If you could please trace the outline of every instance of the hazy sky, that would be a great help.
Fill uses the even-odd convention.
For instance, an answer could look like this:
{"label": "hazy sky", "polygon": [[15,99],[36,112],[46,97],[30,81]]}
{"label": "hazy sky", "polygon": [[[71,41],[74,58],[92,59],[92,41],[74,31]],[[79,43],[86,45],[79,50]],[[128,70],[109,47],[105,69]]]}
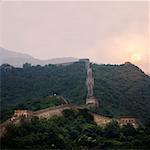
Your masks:
{"label": "hazy sky", "polygon": [[150,57],[148,41],[149,39],[149,14],[148,1],[130,1],[126,2],[120,1],[114,1],[80,2],[82,1],[74,2],[42,2],[29,1],[23,2],[5,1],[1,1],[1,21],[0,26],[1,32],[0,45],[5,48],[19,52],[27,53],[37,58],[44,59],[59,57],[67,57],[69,56],[82,58],[89,57],[93,62],[102,63],[120,64],[126,61],[130,61],[141,67],[146,72],[150,71],[149,61]]}

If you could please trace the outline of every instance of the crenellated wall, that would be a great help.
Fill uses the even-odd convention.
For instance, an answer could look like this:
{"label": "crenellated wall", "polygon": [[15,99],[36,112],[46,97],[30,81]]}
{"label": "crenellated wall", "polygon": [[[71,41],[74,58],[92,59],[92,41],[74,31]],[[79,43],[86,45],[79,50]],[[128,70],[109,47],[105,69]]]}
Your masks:
{"label": "crenellated wall", "polygon": [[53,116],[61,116],[63,111],[63,110],[68,109],[78,110],[76,109],[80,108],[74,105],[68,104],[64,104],[66,105],[62,105],[50,108],[44,109],[37,111],[34,112],[33,115],[34,116],[41,118],[49,118]]}
{"label": "crenellated wall", "polygon": [[[85,108],[87,107],[80,107],[75,105],[69,104],[65,104],[56,107],[48,108],[37,111],[21,110],[15,110],[14,114],[11,118],[4,122],[0,124],[0,137],[4,135],[6,132],[7,126],[11,125],[12,124],[20,124],[22,118],[29,120],[33,117],[44,118],[48,119],[54,116],[62,116],[63,114],[63,110],[67,109],[71,109],[77,111],[80,109]],[[132,117],[120,117],[119,119],[113,118],[108,117],[92,113],[91,114],[93,115],[95,123],[98,125],[103,127],[114,120],[117,121],[120,126],[121,127],[125,125],[129,124],[133,125],[133,127],[137,128],[139,124],[138,120],[136,118]]]}

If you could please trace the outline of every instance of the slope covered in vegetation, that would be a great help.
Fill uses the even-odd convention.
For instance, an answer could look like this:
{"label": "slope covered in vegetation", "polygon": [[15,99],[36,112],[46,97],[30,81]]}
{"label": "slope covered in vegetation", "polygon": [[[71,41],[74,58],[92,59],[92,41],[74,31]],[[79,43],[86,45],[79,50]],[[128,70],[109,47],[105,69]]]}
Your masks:
{"label": "slope covered in vegetation", "polygon": [[[8,116],[10,110],[14,109],[19,106],[20,108],[24,107],[25,108],[32,109],[33,105],[43,108],[37,105],[41,105],[39,104],[35,105],[34,101],[39,100],[42,102],[48,95],[52,95],[55,93],[63,96],[70,102],[79,105],[85,103],[86,95],[86,88],[85,84],[86,76],[86,71],[84,62],[76,62],[76,63],[66,66],[47,65],[43,67],[39,66],[30,66],[29,64],[25,64],[23,68],[15,68],[11,66],[7,65],[1,65],[1,77],[2,81],[1,88],[1,95],[2,117],[3,119],[3,115]],[[94,93],[95,97],[99,100],[100,106],[94,111],[100,114],[114,116],[128,115],[135,116],[144,121],[148,119],[150,115],[150,77],[146,75],[137,67],[130,63],[126,63],[122,65],[102,65],[92,64],[93,74],[95,82],[94,89]],[[44,106],[50,107],[46,104],[42,104]]]}
{"label": "slope covered in vegetation", "polygon": [[86,89],[85,84],[86,72],[84,63],[80,62],[78,62],[73,64],[65,66],[47,65],[43,67],[39,66],[31,66],[27,64],[22,68],[13,68],[15,67],[10,68],[2,66],[1,69],[1,79],[2,77],[1,92],[2,106],[4,107],[5,106],[17,104],[25,100],[38,97],[42,97],[55,94],[64,96],[65,97],[71,101],[79,104],[84,102],[81,100],[85,99]]}
{"label": "slope covered in vegetation", "polygon": [[127,149],[140,149],[142,150],[150,148],[150,126],[147,125],[145,128],[141,128],[135,129],[132,126],[128,125],[120,129],[116,121],[109,124],[104,128],[97,126],[93,120],[93,116],[86,110],[81,110],[77,112],[70,110],[64,110],[63,116],[59,117],[55,117],[48,120],[44,119],[39,120],[35,118],[30,123],[22,122],[22,126],[10,126],[7,131],[7,135],[1,139],[1,148],[4,149],[60,149],[71,150],[69,149],[76,150],[88,150],[111,149],[118,149],[122,150]]}
{"label": "slope covered in vegetation", "polygon": [[[29,64],[25,64],[23,68],[17,68],[7,65],[2,65],[1,68],[1,98],[2,118],[4,113],[6,114],[11,110],[19,106],[22,108],[22,104],[25,108],[29,107],[28,102],[30,102],[30,104],[35,101],[40,99],[44,101],[45,97],[56,94],[59,95],[63,96],[70,102],[78,104],[83,104],[86,97],[86,90],[85,83],[86,73],[85,64],[82,62],[77,62],[70,65],[63,66],[49,65],[42,67],[40,65],[36,66],[32,66]],[[46,105],[47,107],[50,105]]]}
{"label": "slope covered in vegetation", "polygon": [[150,114],[150,77],[146,75],[137,67],[130,63],[126,63],[122,65],[101,65],[93,64],[92,69],[93,67],[93,74],[95,79],[94,94],[99,101],[100,101],[100,105],[98,109],[94,110],[97,112],[103,114],[115,116],[126,115],[136,116],[142,120],[146,120],[149,118]]}

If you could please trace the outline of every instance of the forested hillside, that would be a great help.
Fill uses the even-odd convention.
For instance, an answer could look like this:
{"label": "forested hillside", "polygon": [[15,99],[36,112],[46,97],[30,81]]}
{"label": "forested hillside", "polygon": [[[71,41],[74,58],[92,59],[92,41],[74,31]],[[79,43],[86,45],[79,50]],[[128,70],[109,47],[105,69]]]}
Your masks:
{"label": "forested hillside", "polygon": [[95,80],[94,93],[96,97],[100,102],[100,107],[94,111],[102,114],[115,116],[128,115],[135,116],[143,120],[145,120],[149,118],[150,114],[150,77],[144,74],[139,68],[128,62],[122,65],[101,65],[93,64],[92,69],[93,67],[93,72]]}
{"label": "forested hillside", "polygon": [[39,66],[41,65],[36,66],[32,66],[29,64],[25,64],[23,68],[15,68],[11,66],[7,65],[2,65],[1,68],[1,99],[2,113],[7,112],[5,111],[14,108],[19,105],[22,106],[22,105],[26,106],[28,101],[32,102],[47,96],[55,94],[63,96],[70,102],[78,104],[83,104],[86,97],[86,92],[85,81],[86,75],[85,64],[82,62],[78,62],[73,64],[65,66],[47,65],[43,67]]}
{"label": "forested hillside", "polygon": [[[45,101],[45,99],[47,96],[55,94],[64,96],[69,102],[79,105],[85,103],[86,95],[86,88],[85,84],[86,76],[86,71],[84,62],[77,62],[70,65],[65,66],[47,65],[42,67],[38,65],[36,66],[32,66],[26,63],[23,68],[15,68],[11,66],[7,65],[1,65],[1,77],[2,81],[1,88],[1,100],[2,112],[6,117],[8,111],[13,109],[19,106],[20,108],[24,107],[25,108],[32,109],[33,105],[37,107],[42,108],[46,106],[51,106],[51,102]],[[94,89],[94,95],[99,101],[100,105],[96,110],[92,110],[100,114],[114,116],[128,115],[135,116],[145,121],[149,118],[150,114],[150,77],[146,75],[137,67],[130,63],[126,63],[122,65],[102,65],[92,64],[93,74],[95,82]],[[42,102],[42,98],[45,103],[35,105],[34,102],[38,103]]]}

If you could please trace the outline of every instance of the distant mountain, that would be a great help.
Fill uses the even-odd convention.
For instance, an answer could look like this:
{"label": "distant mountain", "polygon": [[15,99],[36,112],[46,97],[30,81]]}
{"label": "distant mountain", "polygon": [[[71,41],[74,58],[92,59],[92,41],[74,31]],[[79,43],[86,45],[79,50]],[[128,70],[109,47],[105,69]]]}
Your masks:
{"label": "distant mountain", "polygon": [[56,64],[65,63],[78,61],[78,59],[76,58],[71,57],[57,58],[52,59],[44,60],[37,59],[27,54],[21,53],[16,52],[5,49],[1,47],[0,48],[0,64],[4,64],[6,63],[12,65],[16,67],[23,67],[21,66],[25,63],[31,63],[33,65],[39,65],[37,64],[44,66],[42,65],[51,64]]}

